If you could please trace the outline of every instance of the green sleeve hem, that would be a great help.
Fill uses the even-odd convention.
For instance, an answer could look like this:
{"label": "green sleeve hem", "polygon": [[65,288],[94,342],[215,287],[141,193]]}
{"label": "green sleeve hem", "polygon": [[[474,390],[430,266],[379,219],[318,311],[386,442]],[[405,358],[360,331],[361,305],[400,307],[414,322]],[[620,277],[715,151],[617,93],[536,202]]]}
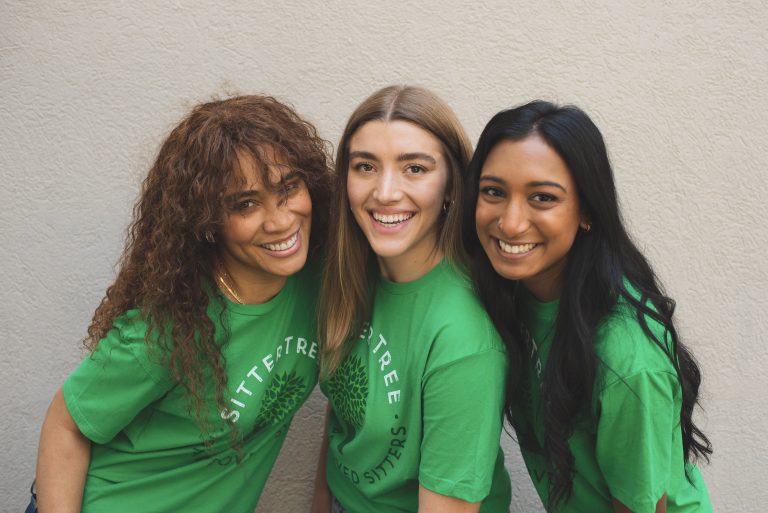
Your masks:
{"label": "green sleeve hem", "polygon": [[666,492],[666,490],[661,491],[656,499],[650,496],[644,497],[633,496],[631,492],[626,492],[618,487],[610,490],[611,496],[620,502],[634,513],[655,513],[657,503]]}
{"label": "green sleeve hem", "polygon": [[78,428],[83,435],[94,443],[103,444],[108,442],[112,438],[99,431],[93,424],[88,421],[86,416],[77,405],[77,401],[70,389],[70,383],[67,379],[62,386],[62,392],[65,403],[70,415],[75,422]]}
{"label": "green sleeve hem", "polygon": [[487,486],[483,488],[479,488],[464,484],[446,480],[428,475],[420,471],[419,478],[419,484],[425,488],[435,493],[445,496],[459,499],[471,503],[475,503],[483,501],[490,494],[491,483],[489,482]]}

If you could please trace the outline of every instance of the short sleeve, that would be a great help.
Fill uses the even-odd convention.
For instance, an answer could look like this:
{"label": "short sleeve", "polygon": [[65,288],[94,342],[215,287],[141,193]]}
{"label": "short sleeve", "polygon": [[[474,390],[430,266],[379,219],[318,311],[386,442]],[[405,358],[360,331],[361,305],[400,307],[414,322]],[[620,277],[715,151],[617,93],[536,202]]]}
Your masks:
{"label": "short sleeve", "polygon": [[600,411],[596,439],[596,455],[598,463],[612,496],[636,513],[655,512],[656,503],[667,490],[671,477],[674,430],[679,428],[679,403],[677,399],[677,376],[669,372],[643,371],[614,382],[600,393]]}
{"label": "short sleeve", "polygon": [[131,422],[139,412],[164,395],[174,383],[166,366],[160,364],[156,354],[150,353],[144,339],[145,324],[129,312],[115,320],[113,327],[99,343],[96,351],[84,359],[80,366],[68,377],[63,386],[63,395],[70,414],[85,437],[97,443],[106,443]]}
{"label": "short sleeve", "polygon": [[436,493],[475,503],[486,498],[490,491],[499,447],[506,374],[506,356],[502,351],[490,349],[483,352],[467,356],[437,368],[426,375],[423,384],[423,438],[421,444],[421,458],[419,468],[419,481],[422,486]]}

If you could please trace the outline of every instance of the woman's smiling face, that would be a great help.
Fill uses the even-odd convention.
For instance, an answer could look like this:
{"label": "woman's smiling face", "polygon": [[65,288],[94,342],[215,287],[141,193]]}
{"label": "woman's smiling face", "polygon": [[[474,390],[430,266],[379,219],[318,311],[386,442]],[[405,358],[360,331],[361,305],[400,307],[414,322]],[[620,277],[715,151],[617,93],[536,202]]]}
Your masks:
{"label": "woman's smiling face", "polygon": [[228,272],[240,283],[247,275],[250,282],[273,283],[283,283],[287,277],[299,271],[304,265],[307,258],[311,226],[312,203],[306,184],[290,166],[270,149],[265,154],[272,163],[267,170],[272,187],[267,187],[262,181],[262,174],[251,157],[240,155],[238,169],[239,181],[231,186],[226,194],[225,202],[229,206],[220,230],[220,258]]}
{"label": "woman's smiling face", "polygon": [[417,277],[423,269],[430,269],[443,255],[437,248],[438,236],[438,223],[446,198],[449,170],[440,141],[429,132],[410,122],[376,120],[365,123],[351,137],[349,145],[349,165],[347,179],[347,192],[352,213],[376,255],[385,276],[396,281],[408,281]]}
{"label": "woman's smiling face", "polygon": [[559,298],[567,255],[572,246],[580,224],[586,222],[580,212],[578,193],[569,169],[557,153],[537,134],[521,140],[502,140],[494,146],[484,163],[479,181],[479,194],[476,209],[476,226],[478,237],[496,272],[507,279],[519,280],[540,300],[547,301]]}

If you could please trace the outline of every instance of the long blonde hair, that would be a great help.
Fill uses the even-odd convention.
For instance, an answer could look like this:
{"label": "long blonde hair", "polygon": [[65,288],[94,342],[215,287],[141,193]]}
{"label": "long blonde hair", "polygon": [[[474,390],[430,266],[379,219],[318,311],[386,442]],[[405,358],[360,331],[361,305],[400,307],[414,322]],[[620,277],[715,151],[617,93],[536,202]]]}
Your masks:
{"label": "long blonde hair", "polygon": [[450,204],[446,213],[440,217],[438,229],[438,247],[450,262],[463,266],[465,260],[461,231],[462,191],[463,176],[472,154],[472,146],[456,115],[447,104],[433,93],[423,88],[410,86],[390,86],[377,91],[360,104],[350,117],[338,145],[335,168],[336,187],[331,216],[333,226],[328,230],[330,238],[320,301],[318,325],[322,351],[321,375],[328,378],[344,358],[347,341],[361,332],[364,323],[369,320],[372,309],[373,285],[378,271],[372,249],[350,211],[346,188],[349,163],[349,141],[358,129],[366,123],[375,120],[388,122],[398,120],[410,122],[429,132],[441,142],[448,165],[449,177],[447,188]]}

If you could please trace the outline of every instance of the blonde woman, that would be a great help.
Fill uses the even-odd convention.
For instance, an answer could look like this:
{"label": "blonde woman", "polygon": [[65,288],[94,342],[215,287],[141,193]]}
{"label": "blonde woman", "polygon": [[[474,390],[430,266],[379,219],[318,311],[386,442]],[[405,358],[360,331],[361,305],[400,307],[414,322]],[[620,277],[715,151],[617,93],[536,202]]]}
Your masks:
{"label": "blonde woman", "polygon": [[354,111],[340,141],[336,163],[337,195],[319,316],[322,357],[322,389],[330,400],[326,437],[319,466],[314,502],[314,511],[369,512],[499,512],[508,510],[511,489],[499,445],[507,358],[503,346],[464,273],[460,224],[461,214],[462,176],[471,155],[471,146],[453,111],[440,99],[425,89],[413,87],[387,87],[373,94]]}

